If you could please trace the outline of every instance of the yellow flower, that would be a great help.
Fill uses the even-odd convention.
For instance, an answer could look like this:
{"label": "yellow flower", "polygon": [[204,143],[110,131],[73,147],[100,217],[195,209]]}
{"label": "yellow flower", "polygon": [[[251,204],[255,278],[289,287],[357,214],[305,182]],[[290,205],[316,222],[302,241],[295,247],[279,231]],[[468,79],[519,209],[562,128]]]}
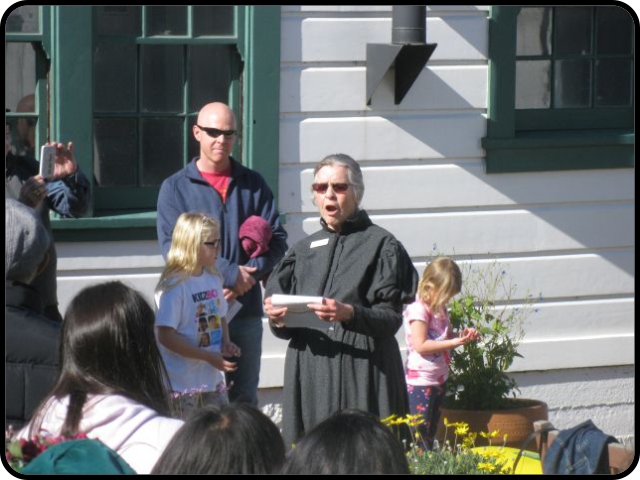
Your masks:
{"label": "yellow flower", "polygon": [[465,424],[459,424],[456,428],[455,430],[455,434],[460,436],[465,435],[469,432],[469,425]]}
{"label": "yellow flower", "polygon": [[499,434],[499,430],[495,430],[491,432],[480,432],[480,435],[484,438],[494,438]]}
{"label": "yellow flower", "polygon": [[381,419],[381,422],[386,426],[390,426],[397,416],[396,414],[393,414],[383,419]]}
{"label": "yellow flower", "polygon": [[481,462],[477,464],[477,467],[481,470],[489,472],[492,472],[494,469],[494,465],[491,463],[485,462]]}

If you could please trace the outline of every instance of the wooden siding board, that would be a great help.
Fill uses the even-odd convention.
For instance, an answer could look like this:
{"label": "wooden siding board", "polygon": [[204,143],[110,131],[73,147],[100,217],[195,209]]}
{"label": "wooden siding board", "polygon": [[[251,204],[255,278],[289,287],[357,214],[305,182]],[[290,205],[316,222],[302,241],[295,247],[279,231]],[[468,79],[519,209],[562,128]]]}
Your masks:
{"label": "wooden siding board", "polygon": [[[366,44],[371,43],[391,44],[392,18],[318,18],[288,17],[284,16],[282,20],[281,58],[283,63],[296,62],[366,62]],[[449,17],[427,18],[427,43],[437,43],[438,47],[434,51],[431,61],[459,60],[486,61],[488,57],[488,35],[487,30],[488,20],[486,16],[470,15],[457,15]]]}
{"label": "wooden siding board", "polygon": [[[635,197],[635,177],[625,170],[585,171],[551,173],[543,172],[528,174],[511,174],[488,176],[484,174],[482,158],[464,162],[441,164],[429,164],[428,160],[416,165],[378,166],[364,166],[363,173],[366,187],[363,203],[364,208],[377,211],[391,209],[421,210],[425,211],[442,208],[473,208],[544,204],[633,201]],[[280,168],[280,208],[289,213],[313,213],[317,211],[311,200],[310,188],[313,181],[313,169],[306,165],[286,165]]]}
{"label": "wooden siding board", "polygon": [[347,153],[359,161],[398,159],[451,158],[477,158],[483,155],[479,140],[486,130],[486,120],[483,114],[472,112],[461,113],[425,114],[389,114],[384,117],[375,116],[359,117],[327,117],[323,118],[285,117],[281,119],[280,142],[285,146],[283,152],[289,162],[316,163],[329,153],[338,152]]}
{"label": "wooden siding board", "polygon": [[[487,66],[435,66],[427,68],[420,74],[400,105],[394,104],[394,92],[392,82],[383,81],[376,90],[370,106],[371,110],[404,111],[413,110],[486,109],[487,73]],[[367,110],[366,101],[363,95],[366,83],[366,67],[356,67],[305,68],[297,66],[282,69],[281,96],[281,113],[338,111],[342,112]]]}
{"label": "wooden siding board", "polygon": [[[543,206],[525,209],[467,212],[449,212],[425,214],[398,214],[372,215],[373,221],[396,235],[403,242],[411,256],[422,256],[428,253],[433,244],[455,248],[456,255],[482,255],[490,252],[501,255],[542,252],[546,251],[630,247],[634,245],[634,204],[595,204],[591,205],[560,205],[551,207]],[[317,218],[288,214],[287,229],[293,238],[300,238],[318,230]]]}

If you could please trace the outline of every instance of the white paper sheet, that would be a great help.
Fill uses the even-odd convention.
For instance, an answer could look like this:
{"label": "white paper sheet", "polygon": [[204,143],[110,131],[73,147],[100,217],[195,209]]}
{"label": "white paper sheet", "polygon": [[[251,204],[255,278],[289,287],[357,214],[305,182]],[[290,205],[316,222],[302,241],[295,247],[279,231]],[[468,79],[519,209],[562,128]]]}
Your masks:
{"label": "white paper sheet", "polygon": [[272,306],[284,306],[288,307],[288,311],[284,319],[285,326],[291,328],[304,328],[329,329],[333,324],[320,319],[314,312],[307,308],[307,304],[314,303],[323,303],[323,297],[316,296],[273,294],[271,298]]}

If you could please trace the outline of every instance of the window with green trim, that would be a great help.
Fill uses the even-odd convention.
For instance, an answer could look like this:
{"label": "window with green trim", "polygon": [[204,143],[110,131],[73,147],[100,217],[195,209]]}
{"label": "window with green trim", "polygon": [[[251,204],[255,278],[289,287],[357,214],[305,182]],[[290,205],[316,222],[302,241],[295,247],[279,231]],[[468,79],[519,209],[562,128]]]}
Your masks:
{"label": "window with green trim", "polygon": [[7,122],[10,126],[13,154],[37,157],[37,146],[47,141],[47,128],[48,110],[46,74],[48,70],[46,56],[42,46],[42,41],[46,24],[39,6],[28,5],[20,7],[12,11],[7,18],[6,24],[5,59],[5,105]]}
{"label": "window with green trim", "polygon": [[624,8],[579,6],[573,7],[532,6],[528,7],[492,7],[490,23],[490,76],[489,119],[487,136],[484,140],[487,173],[597,168],[630,167],[634,165],[633,149],[634,31],[632,18]]}
{"label": "window with green trim", "polygon": [[[238,35],[234,6],[95,6],[93,10],[94,21],[93,74],[93,112],[95,193],[111,212],[126,208],[155,209],[159,186],[164,179],[184,166],[199,150],[191,132],[199,109],[208,102],[219,101],[237,106],[239,102],[233,95],[240,78],[240,58],[236,47]],[[125,195],[130,188],[135,186],[135,195]]]}
{"label": "window with green trim", "polygon": [[[78,163],[92,183],[92,213],[85,219],[53,219],[52,224],[57,240],[104,240],[107,232],[110,240],[154,238],[157,195],[162,180],[184,166],[199,150],[191,132],[200,108],[209,101],[225,101],[235,110],[240,133],[233,152],[237,160],[261,173],[277,197],[279,148],[280,6],[84,6],[59,5],[55,6],[24,6],[13,9],[7,18],[6,39],[5,95],[8,120],[16,137],[18,121],[35,129],[28,154],[36,154],[38,146],[48,139],[66,142],[73,141]],[[30,95],[35,105],[22,112],[21,99]]]}

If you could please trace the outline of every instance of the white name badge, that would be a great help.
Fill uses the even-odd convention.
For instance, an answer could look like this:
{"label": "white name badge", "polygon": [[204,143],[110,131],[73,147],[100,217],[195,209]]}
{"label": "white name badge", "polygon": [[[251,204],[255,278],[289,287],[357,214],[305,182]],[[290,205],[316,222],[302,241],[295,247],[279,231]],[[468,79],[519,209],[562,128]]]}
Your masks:
{"label": "white name badge", "polygon": [[310,248],[312,249],[318,247],[328,245],[329,241],[329,238],[325,238],[325,239],[314,241],[310,244]]}

